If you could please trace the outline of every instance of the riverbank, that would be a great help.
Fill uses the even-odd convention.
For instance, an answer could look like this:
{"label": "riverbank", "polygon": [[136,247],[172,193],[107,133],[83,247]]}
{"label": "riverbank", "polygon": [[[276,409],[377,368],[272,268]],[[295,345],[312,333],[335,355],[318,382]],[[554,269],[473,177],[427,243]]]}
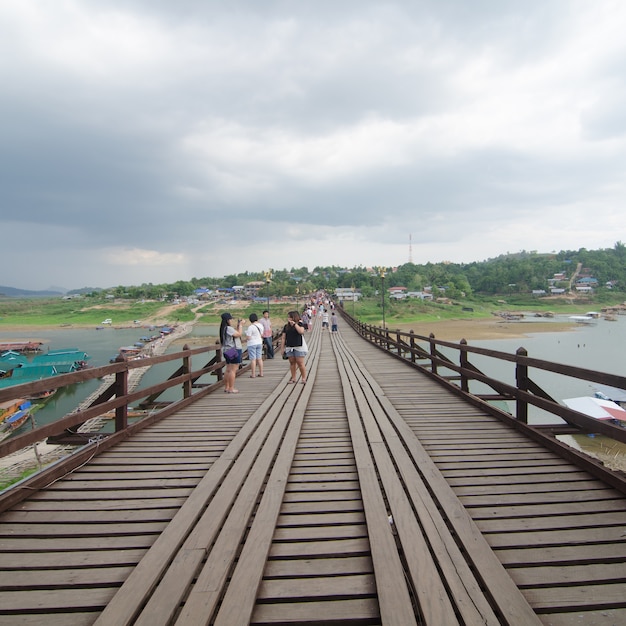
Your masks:
{"label": "riverbank", "polygon": [[[513,321],[503,320],[493,316],[489,317],[453,320],[427,321],[419,321],[387,324],[390,330],[412,331],[417,335],[428,336],[432,333],[438,339],[447,341],[474,340],[486,340],[508,338],[524,337],[531,333],[568,331],[577,328],[576,323],[565,321]],[[21,333],[32,331],[32,341],[42,341],[37,335],[38,331],[54,329],[67,330],[86,328],[93,328],[88,326],[73,325],[65,327],[51,326],[12,325],[2,327],[3,333]],[[185,334],[189,333],[195,322],[187,322],[179,326],[186,328]],[[193,343],[192,337],[189,343]]]}
{"label": "riverbank", "polygon": [[532,333],[569,331],[577,328],[575,323],[563,321],[535,321],[531,322],[525,321],[513,321],[501,320],[494,317],[463,320],[449,320],[407,323],[395,325],[392,330],[398,329],[404,332],[413,331],[416,335],[428,336],[432,333],[436,338],[444,341],[477,340],[487,340],[521,338],[525,337]]}

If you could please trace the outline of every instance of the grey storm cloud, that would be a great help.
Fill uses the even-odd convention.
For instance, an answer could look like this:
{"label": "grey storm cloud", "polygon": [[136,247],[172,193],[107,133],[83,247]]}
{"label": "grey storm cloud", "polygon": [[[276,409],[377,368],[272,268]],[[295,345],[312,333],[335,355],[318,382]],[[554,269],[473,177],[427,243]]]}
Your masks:
{"label": "grey storm cloud", "polygon": [[475,261],[509,251],[611,247],[620,237],[626,163],[625,4],[613,1],[552,0],[521,3],[495,1],[287,2],[91,1],[6,0],[0,4],[0,130],[0,223],[6,255],[19,255],[27,239],[30,262],[3,269],[0,283],[32,289],[168,282],[200,276],[307,265],[396,265],[408,260],[408,236],[412,234],[414,261]]}

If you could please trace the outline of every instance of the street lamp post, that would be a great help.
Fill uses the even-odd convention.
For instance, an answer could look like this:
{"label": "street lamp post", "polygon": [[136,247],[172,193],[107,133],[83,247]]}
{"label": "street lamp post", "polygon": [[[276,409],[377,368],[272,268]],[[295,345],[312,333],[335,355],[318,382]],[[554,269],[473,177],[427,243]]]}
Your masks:
{"label": "street lamp post", "polygon": [[386,328],[385,313],[385,298],[384,281],[386,272],[384,268],[379,268],[379,275],[381,279],[381,288],[382,308],[383,328]]}
{"label": "street lamp post", "polygon": [[264,272],[265,279],[266,283],[267,297],[267,306],[268,314],[270,311],[270,288],[272,272],[271,270]]}
{"label": "street lamp post", "polygon": [[352,288],[352,314],[353,320],[355,317],[355,287],[353,283]]}

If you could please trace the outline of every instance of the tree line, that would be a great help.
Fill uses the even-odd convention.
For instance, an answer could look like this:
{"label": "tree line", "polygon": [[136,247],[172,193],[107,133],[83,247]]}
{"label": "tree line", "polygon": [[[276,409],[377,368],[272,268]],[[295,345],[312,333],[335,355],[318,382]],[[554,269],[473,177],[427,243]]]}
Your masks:
{"label": "tree line", "polygon": [[[264,297],[299,296],[323,289],[331,293],[337,288],[353,288],[367,297],[384,289],[397,286],[406,287],[408,291],[421,291],[427,287],[443,292],[450,298],[470,298],[474,295],[505,295],[530,293],[534,290],[548,290],[548,280],[563,272],[567,280],[554,286],[569,287],[569,280],[580,263],[582,273],[597,279],[597,291],[626,292],[626,245],[619,241],[612,248],[593,250],[582,249],[547,253],[528,251],[502,255],[485,261],[466,263],[450,263],[446,262],[421,264],[407,263],[394,268],[367,268],[360,266],[348,269],[336,266],[318,266],[310,270],[306,267],[272,270],[269,278],[265,271],[239,273],[221,277],[203,277],[167,284],[144,284],[137,286],[119,286],[104,291],[116,297],[142,299],[159,299],[191,296],[199,289],[219,290],[256,281],[265,283],[257,295]],[[88,291],[85,295],[99,296],[102,292]]]}

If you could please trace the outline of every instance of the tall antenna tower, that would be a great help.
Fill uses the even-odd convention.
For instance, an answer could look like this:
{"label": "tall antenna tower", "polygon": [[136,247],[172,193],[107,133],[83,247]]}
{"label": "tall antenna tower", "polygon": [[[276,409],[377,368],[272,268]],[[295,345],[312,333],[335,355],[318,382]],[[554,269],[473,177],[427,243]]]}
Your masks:
{"label": "tall antenna tower", "polygon": [[412,246],[412,234],[409,234],[409,257],[408,261],[409,263],[413,263]]}

